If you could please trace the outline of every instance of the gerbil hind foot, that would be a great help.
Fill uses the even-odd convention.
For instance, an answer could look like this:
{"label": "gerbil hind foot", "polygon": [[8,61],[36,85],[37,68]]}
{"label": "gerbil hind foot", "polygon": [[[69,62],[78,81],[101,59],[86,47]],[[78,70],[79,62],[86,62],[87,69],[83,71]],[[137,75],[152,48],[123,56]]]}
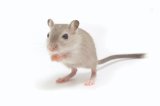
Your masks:
{"label": "gerbil hind foot", "polygon": [[76,68],[72,68],[71,73],[68,75],[64,77],[60,78],[59,77],[56,81],[56,83],[63,83],[69,81],[74,75],[75,77],[75,75],[77,71],[77,69]]}
{"label": "gerbil hind foot", "polygon": [[66,77],[62,78],[58,78],[56,81],[56,83],[63,83],[69,81],[70,78],[64,78]]}
{"label": "gerbil hind foot", "polygon": [[89,86],[91,86],[95,84],[96,74],[96,69],[92,69],[91,71],[91,75],[90,79],[85,82],[84,85]]}
{"label": "gerbil hind foot", "polygon": [[87,80],[84,84],[86,86],[91,86],[95,84],[95,79],[89,79],[91,80]]}

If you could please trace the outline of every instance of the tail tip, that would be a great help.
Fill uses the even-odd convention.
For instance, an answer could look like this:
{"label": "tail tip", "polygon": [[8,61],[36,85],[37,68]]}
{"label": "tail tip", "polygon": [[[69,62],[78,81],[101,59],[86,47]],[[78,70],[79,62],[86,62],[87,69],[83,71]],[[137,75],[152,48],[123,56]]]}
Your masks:
{"label": "tail tip", "polygon": [[142,54],[138,54],[137,53],[136,58],[145,58],[146,56],[146,54],[144,53],[140,53]]}

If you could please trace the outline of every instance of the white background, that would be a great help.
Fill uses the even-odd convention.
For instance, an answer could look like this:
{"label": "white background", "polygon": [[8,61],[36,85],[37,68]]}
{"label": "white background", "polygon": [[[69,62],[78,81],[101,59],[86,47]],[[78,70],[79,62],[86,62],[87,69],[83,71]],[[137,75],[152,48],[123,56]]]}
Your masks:
{"label": "white background", "polygon": [[[38,0],[28,0],[24,1],[20,0],[1,0],[0,3],[0,106],[60,106],[64,105],[75,106],[120,106],[160,106],[160,70],[159,66],[160,62],[160,15],[159,0],[91,0],[46,0],[42,1]],[[143,52],[147,53],[147,58],[139,60],[131,60],[123,61],[112,64],[108,64],[99,67],[98,75],[95,86],[87,87],[83,85],[84,81],[88,79],[90,75],[90,70],[80,69],[76,76],[69,82],[61,85],[55,83],[55,79],[68,73],[69,73],[69,69],[59,63],[51,62],[47,52],[45,43],[49,29],[47,25],[47,18],[52,18],[55,23],[69,23],[74,19],[78,19],[80,22],[80,27],[88,31],[94,39],[97,49],[98,58],[102,58],[112,54],[123,53],[130,53]]]}

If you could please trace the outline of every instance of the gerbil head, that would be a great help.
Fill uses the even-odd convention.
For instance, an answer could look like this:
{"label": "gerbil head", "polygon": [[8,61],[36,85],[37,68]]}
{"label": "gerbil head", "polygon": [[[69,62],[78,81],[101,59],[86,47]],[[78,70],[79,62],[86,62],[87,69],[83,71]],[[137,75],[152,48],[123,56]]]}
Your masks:
{"label": "gerbil head", "polygon": [[47,47],[50,52],[55,53],[53,52],[59,53],[68,51],[73,49],[75,44],[76,44],[78,39],[77,30],[79,25],[79,21],[78,20],[74,20],[69,24],[53,24],[55,23],[51,20],[53,19],[48,19],[48,22],[47,22],[50,29],[49,33],[47,35]]}

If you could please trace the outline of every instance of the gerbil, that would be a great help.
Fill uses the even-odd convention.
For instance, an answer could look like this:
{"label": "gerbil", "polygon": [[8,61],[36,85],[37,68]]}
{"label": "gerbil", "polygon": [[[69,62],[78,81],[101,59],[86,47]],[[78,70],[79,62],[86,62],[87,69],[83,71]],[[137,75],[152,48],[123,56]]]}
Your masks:
{"label": "gerbil", "polygon": [[95,47],[94,42],[91,36],[84,30],[80,28],[78,28],[79,26],[79,22],[78,20],[74,20],[69,24],[53,24],[55,23],[51,20],[53,19],[48,19],[48,25],[50,29],[49,33],[47,35],[47,47],[49,51],[51,56],[51,60],[56,61],[62,62],[64,65],[72,69],[70,74],[64,77],[60,78],[55,81],[58,83],[62,83],[67,81],[75,75],[77,71],[77,68],[81,67],[86,68],[90,68],[91,70],[91,75],[90,79],[85,82],[85,85],[92,85],[95,83],[96,73],[96,68],[98,64],[102,64],[109,61],[114,59],[125,58],[131,58],[135,59],[137,58],[141,58],[145,55],[143,53],[135,54],[123,54],[110,56],[105,58],[101,60],[97,60],[96,48]]}

